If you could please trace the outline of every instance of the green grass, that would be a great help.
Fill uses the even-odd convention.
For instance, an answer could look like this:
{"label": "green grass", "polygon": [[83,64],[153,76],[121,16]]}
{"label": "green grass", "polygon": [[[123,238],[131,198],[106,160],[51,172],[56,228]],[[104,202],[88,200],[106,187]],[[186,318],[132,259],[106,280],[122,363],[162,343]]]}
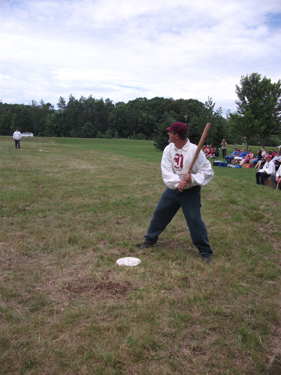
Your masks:
{"label": "green grass", "polygon": [[[214,167],[215,177],[202,191],[202,214],[215,255],[210,265],[203,264],[191,241],[182,212],[179,212],[161,236],[157,247],[144,251],[137,247],[143,240],[153,212],[164,189],[160,168],[161,152],[155,149],[153,142],[125,140],[94,140],[42,138],[25,139],[21,141],[22,150],[15,150],[12,138],[0,137],[1,156],[0,309],[1,332],[0,343],[0,362],[1,374],[192,374],[281,374],[280,289],[280,191],[255,185],[255,170]],[[136,256],[142,260],[138,267],[119,267],[115,261],[124,256]]]}

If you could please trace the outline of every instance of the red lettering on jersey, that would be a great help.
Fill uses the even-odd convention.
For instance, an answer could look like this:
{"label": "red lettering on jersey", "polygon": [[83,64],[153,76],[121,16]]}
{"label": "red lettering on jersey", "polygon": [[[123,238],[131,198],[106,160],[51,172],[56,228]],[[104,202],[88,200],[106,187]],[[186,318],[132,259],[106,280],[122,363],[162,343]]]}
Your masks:
{"label": "red lettering on jersey", "polygon": [[173,161],[174,161],[174,168],[178,170],[182,170],[183,166],[183,155],[181,154],[175,154]]}

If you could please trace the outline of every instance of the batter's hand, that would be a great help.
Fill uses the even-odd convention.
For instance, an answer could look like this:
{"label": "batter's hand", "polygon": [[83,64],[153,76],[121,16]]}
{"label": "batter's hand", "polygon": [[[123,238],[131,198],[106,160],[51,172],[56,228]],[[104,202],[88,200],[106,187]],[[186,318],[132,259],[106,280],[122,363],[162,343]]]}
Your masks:
{"label": "batter's hand", "polygon": [[177,188],[179,191],[183,191],[185,188],[187,184],[186,183],[183,179],[178,185]]}
{"label": "batter's hand", "polygon": [[184,179],[183,180],[188,184],[192,183],[191,174],[185,173],[184,175]]}

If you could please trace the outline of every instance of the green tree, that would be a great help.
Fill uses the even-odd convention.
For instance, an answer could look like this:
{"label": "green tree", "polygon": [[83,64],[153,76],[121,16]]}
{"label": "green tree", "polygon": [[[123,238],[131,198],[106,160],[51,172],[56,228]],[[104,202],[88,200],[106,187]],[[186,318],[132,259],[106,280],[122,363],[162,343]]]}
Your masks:
{"label": "green tree", "polygon": [[254,116],[251,111],[247,111],[243,116],[236,114],[231,114],[230,127],[231,131],[242,136],[246,137],[247,151],[248,151],[249,144],[250,140],[251,139],[258,133],[259,125],[258,121],[254,118]]}
{"label": "green tree", "polygon": [[234,132],[247,137],[247,142],[257,134],[261,137],[264,146],[267,137],[281,133],[281,103],[280,99],[281,95],[281,83],[280,79],[277,83],[272,83],[271,80],[265,77],[261,80],[261,75],[257,73],[253,73],[250,75],[242,76],[240,82],[240,86],[236,85],[236,93],[239,99],[236,101],[237,109],[237,113],[233,114],[230,114],[230,130]]}
{"label": "green tree", "polygon": [[214,146],[217,146],[216,137],[216,132],[218,121],[221,117],[221,111],[216,112],[214,111],[215,103],[213,103],[212,98],[208,97],[208,100],[204,104],[200,103],[202,105],[195,115],[191,116],[191,119],[189,127],[188,137],[192,143],[198,143],[201,137],[207,123],[210,122],[212,125],[211,129],[205,142]]}
{"label": "green tree", "polygon": [[43,99],[42,101],[41,99],[40,104],[41,115],[39,129],[38,135],[43,135],[46,125],[46,121],[49,115],[54,113],[55,112],[54,107],[51,103],[44,103]]}
{"label": "green tree", "polygon": [[61,136],[68,136],[70,130],[67,124],[66,113],[67,115],[67,109],[66,100],[62,97],[60,96],[58,104],[57,102],[58,112],[58,126],[60,133]]}
{"label": "green tree", "polygon": [[165,112],[163,118],[163,122],[159,123],[155,132],[154,141],[155,141],[154,146],[159,149],[163,151],[165,147],[169,144],[169,137],[166,129],[175,121],[173,117],[171,117],[169,113]]}
{"label": "green tree", "polygon": [[57,113],[49,113],[46,118],[45,123],[44,132],[43,130],[43,135],[47,137],[57,137],[61,136],[61,131],[60,127],[59,118],[60,115]]}
{"label": "green tree", "polygon": [[118,132],[118,136],[121,138],[126,138],[132,134],[130,131],[131,127],[130,122],[130,115],[128,107],[124,102],[119,102],[115,104],[115,109],[111,111],[111,112],[108,118],[109,124],[110,129],[114,132]]}
{"label": "green tree", "polygon": [[70,94],[69,99],[65,113],[66,113],[66,120],[67,130],[66,134],[72,137],[79,137],[80,135],[79,122],[79,115],[78,102],[72,94]]}
{"label": "green tree", "polygon": [[156,127],[156,118],[148,113],[142,110],[140,110],[137,117],[137,121],[136,134],[142,134],[141,140],[142,138],[143,140],[143,136],[148,137],[146,138],[151,139]]}
{"label": "green tree", "polygon": [[14,133],[11,131],[12,119],[12,113],[10,112],[4,112],[0,117],[0,134],[3,135],[10,135]]}
{"label": "green tree", "polygon": [[87,122],[82,126],[81,131],[81,136],[84,138],[94,138],[95,134],[95,129],[92,123],[91,122]]}
{"label": "green tree", "polygon": [[31,126],[31,119],[29,113],[28,106],[21,104],[19,105],[15,105],[15,107],[12,118],[12,131],[13,133],[17,127],[21,132],[27,132],[31,131],[32,127]]}
{"label": "green tree", "polygon": [[35,136],[39,135],[43,135],[45,132],[47,116],[52,113],[54,112],[54,107],[50,104],[52,103],[47,103],[45,104],[43,100],[41,100],[39,105],[35,100],[32,100],[31,105],[28,106],[31,123],[30,126],[30,131],[34,133]]}
{"label": "green tree", "polygon": [[30,125],[30,131],[34,133],[35,137],[36,136],[38,135],[38,131],[40,124],[41,116],[42,116],[40,108],[35,100],[32,100],[31,105],[30,104],[28,108],[29,110],[29,114],[31,122]]}
{"label": "green tree", "polygon": [[95,101],[95,107],[97,119],[96,121],[98,128],[98,130],[102,133],[106,133],[109,127],[109,122],[108,120],[111,112],[114,108],[114,106],[111,100],[106,98],[105,102],[102,97],[101,99]]}

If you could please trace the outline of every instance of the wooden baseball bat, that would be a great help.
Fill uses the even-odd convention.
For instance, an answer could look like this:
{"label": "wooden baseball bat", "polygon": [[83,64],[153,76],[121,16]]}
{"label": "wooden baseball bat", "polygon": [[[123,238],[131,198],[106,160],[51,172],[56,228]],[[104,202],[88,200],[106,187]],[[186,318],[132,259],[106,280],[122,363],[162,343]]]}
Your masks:
{"label": "wooden baseball bat", "polygon": [[[190,173],[195,162],[197,158],[199,153],[202,148],[207,137],[210,129],[211,127],[211,123],[207,123],[201,137],[199,142],[197,148],[190,165],[187,173],[190,174]],[[181,191],[182,193],[182,190],[178,190]]]}
{"label": "wooden baseball bat", "polygon": [[197,147],[196,151],[194,155],[187,173],[190,174],[190,173],[195,162],[197,158],[200,151],[204,145],[204,143],[208,135],[209,131],[211,127],[211,123],[207,123],[201,137]]}

